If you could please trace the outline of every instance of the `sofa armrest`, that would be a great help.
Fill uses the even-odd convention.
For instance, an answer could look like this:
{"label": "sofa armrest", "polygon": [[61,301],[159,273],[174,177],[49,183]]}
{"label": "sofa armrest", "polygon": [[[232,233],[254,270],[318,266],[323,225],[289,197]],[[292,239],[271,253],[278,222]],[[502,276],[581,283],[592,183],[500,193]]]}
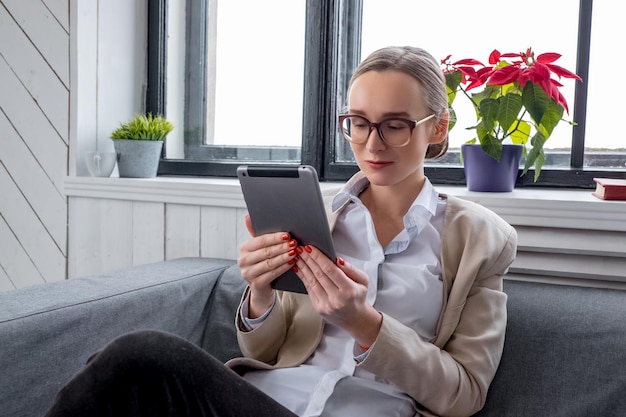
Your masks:
{"label": "sofa armrest", "polygon": [[209,301],[216,285],[224,272],[234,261],[227,260],[192,258],[183,258],[174,260],[144,265],[86,278],[78,278],[0,293],[0,367],[2,374],[0,381],[0,402],[3,416],[39,416],[50,404],[57,392],[91,355],[112,339],[126,332],[142,329],[154,329],[171,332],[200,345],[206,339],[205,332],[210,312]]}

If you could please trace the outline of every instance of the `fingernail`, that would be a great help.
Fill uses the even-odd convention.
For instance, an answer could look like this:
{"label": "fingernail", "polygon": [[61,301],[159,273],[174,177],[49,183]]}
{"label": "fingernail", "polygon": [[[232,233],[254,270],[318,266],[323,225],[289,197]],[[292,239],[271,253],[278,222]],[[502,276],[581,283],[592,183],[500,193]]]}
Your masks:
{"label": "fingernail", "polygon": [[296,250],[295,249],[291,249],[288,253],[289,256],[294,256],[296,254]]}
{"label": "fingernail", "polygon": [[300,246],[298,246],[294,249],[296,250],[298,254],[302,254],[303,252],[303,248]]}
{"label": "fingernail", "polygon": [[291,247],[296,247],[297,243],[296,240],[292,239],[293,240],[290,240],[288,244],[290,248]]}
{"label": "fingernail", "polygon": [[345,261],[340,257],[337,257],[337,261],[339,265],[343,266],[345,265]]}
{"label": "fingernail", "polygon": [[281,239],[286,241],[290,239],[290,237],[289,233],[285,233],[281,235]]}
{"label": "fingernail", "polygon": [[297,261],[298,260],[294,258],[288,261],[289,266],[290,265],[294,265]]}
{"label": "fingernail", "polygon": [[295,264],[292,269],[293,271],[297,273],[298,271],[299,273],[299,270],[297,266]]}
{"label": "fingernail", "polygon": [[313,252],[312,251],[312,248],[308,245],[307,245],[303,248],[309,253]]}

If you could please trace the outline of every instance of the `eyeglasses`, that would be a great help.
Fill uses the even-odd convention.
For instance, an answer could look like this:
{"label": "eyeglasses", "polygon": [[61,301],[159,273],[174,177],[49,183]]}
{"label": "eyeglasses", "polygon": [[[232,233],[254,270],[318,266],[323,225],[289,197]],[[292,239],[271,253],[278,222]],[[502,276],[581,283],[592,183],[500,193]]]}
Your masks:
{"label": "eyeglasses", "polygon": [[380,137],[388,146],[395,147],[402,147],[407,145],[410,141],[414,129],[419,125],[429,120],[435,116],[434,113],[418,121],[401,118],[389,118],[377,123],[372,123],[363,116],[346,114],[338,117],[339,122],[343,136],[350,142],[356,144],[362,144],[366,143],[373,129],[377,130]]}

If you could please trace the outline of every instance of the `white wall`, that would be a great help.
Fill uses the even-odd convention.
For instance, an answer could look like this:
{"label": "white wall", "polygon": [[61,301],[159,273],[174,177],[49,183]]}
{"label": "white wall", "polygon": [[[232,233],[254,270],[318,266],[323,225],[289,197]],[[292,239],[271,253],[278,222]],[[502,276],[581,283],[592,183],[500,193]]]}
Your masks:
{"label": "white wall", "polygon": [[[213,256],[234,259],[246,233],[242,220],[245,209],[239,187],[230,180],[206,179],[168,179],[140,180],[113,178],[88,178],[82,156],[87,149],[112,149],[108,134],[118,123],[143,109],[146,62],[146,0],[0,0],[0,291],[46,282],[107,271],[136,264],[183,256]],[[625,281],[626,271],[626,203],[597,201],[587,192],[567,192],[520,190],[510,195],[469,195],[459,187],[449,191],[477,201],[493,209],[516,227],[520,235],[520,250],[512,271],[528,279],[550,276],[602,284]]]}
{"label": "white wall", "polygon": [[67,275],[68,237],[68,208],[63,184],[68,175],[86,175],[86,169],[82,156],[87,149],[113,149],[107,134],[122,120],[142,110],[146,68],[146,0],[0,0],[0,291],[41,283],[65,279]]}

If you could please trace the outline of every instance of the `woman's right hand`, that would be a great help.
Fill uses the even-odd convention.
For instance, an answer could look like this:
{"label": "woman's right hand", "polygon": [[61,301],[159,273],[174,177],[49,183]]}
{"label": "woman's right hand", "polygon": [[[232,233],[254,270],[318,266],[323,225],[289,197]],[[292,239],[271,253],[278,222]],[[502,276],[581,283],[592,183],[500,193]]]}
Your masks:
{"label": "woman's right hand", "polygon": [[271,286],[272,281],[293,267],[297,258],[296,250],[298,243],[286,232],[269,233],[255,237],[249,215],[246,215],[245,224],[252,238],[241,245],[238,261],[242,276],[248,283],[250,288],[250,295],[249,318],[255,318],[261,316],[271,305],[274,299],[274,290]]}

